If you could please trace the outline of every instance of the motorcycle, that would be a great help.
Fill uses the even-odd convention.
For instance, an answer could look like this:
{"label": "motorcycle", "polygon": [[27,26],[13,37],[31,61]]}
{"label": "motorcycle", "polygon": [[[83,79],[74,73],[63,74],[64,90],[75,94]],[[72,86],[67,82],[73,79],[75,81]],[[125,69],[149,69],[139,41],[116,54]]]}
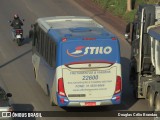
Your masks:
{"label": "motorcycle", "polygon": [[20,46],[21,46],[23,39],[23,29],[15,29],[14,32],[15,30],[14,36],[15,34],[14,38],[16,41],[19,47]]}
{"label": "motorcycle", "polygon": [[[13,29],[12,33],[13,37],[13,40],[17,42],[18,46],[21,46],[22,44],[23,38],[24,40],[23,35],[23,29],[21,28],[19,29]],[[8,21],[11,23],[13,21]],[[23,20],[24,22],[24,19]]]}

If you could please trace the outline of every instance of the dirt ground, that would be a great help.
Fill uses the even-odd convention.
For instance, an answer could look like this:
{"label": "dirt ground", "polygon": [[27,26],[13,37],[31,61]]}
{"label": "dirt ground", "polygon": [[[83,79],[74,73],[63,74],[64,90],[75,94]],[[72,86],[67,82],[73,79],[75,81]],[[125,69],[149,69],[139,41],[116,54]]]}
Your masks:
{"label": "dirt ground", "polygon": [[99,17],[104,21],[105,21],[115,28],[120,34],[124,34],[125,32],[126,26],[127,24],[124,20],[117,16],[115,16],[108,11],[107,11],[103,9],[91,0],[75,0],[77,3],[87,10],[93,13],[95,15],[91,17],[93,18],[95,17]]}

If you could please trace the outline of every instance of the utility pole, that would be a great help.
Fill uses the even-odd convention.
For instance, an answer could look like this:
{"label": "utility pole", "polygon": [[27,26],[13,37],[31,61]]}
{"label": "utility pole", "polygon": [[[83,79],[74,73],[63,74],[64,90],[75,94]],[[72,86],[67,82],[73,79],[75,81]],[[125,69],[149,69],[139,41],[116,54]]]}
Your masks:
{"label": "utility pole", "polygon": [[132,10],[132,0],[127,0],[127,12],[128,12]]}

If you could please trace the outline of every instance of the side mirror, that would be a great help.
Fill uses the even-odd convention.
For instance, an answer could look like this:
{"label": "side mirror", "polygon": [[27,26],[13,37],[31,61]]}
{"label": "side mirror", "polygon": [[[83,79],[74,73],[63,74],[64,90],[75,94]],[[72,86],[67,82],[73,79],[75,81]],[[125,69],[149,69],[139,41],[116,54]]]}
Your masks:
{"label": "side mirror", "polygon": [[136,39],[139,39],[141,37],[138,35],[136,35]]}
{"label": "side mirror", "polygon": [[22,19],[22,21],[25,21],[25,19]]}
{"label": "side mirror", "polygon": [[32,30],[30,30],[29,33],[29,38],[32,38],[33,40],[34,35],[34,31]]}
{"label": "side mirror", "polygon": [[8,97],[12,97],[12,94],[11,93],[7,93],[6,96]]}
{"label": "side mirror", "polygon": [[125,38],[127,41],[131,38],[130,37],[129,33],[125,33]]}

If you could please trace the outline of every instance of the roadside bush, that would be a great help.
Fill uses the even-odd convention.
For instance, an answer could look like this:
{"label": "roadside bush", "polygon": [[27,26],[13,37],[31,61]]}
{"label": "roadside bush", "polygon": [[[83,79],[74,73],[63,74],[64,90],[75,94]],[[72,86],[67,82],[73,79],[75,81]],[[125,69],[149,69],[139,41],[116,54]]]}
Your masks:
{"label": "roadside bush", "polygon": [[126,12],[127,4],[127,0],[92,0],[101,6],[102,8],[112,12],[113,14],[118,16],[121,17],[127,21],[131,22],[132,21],[133,21],[135,13],[136,13],[136,10],[139,4],[153,4],[159,2],[159,0],[132,0],[132,2],[133,10],[129,12]]}

